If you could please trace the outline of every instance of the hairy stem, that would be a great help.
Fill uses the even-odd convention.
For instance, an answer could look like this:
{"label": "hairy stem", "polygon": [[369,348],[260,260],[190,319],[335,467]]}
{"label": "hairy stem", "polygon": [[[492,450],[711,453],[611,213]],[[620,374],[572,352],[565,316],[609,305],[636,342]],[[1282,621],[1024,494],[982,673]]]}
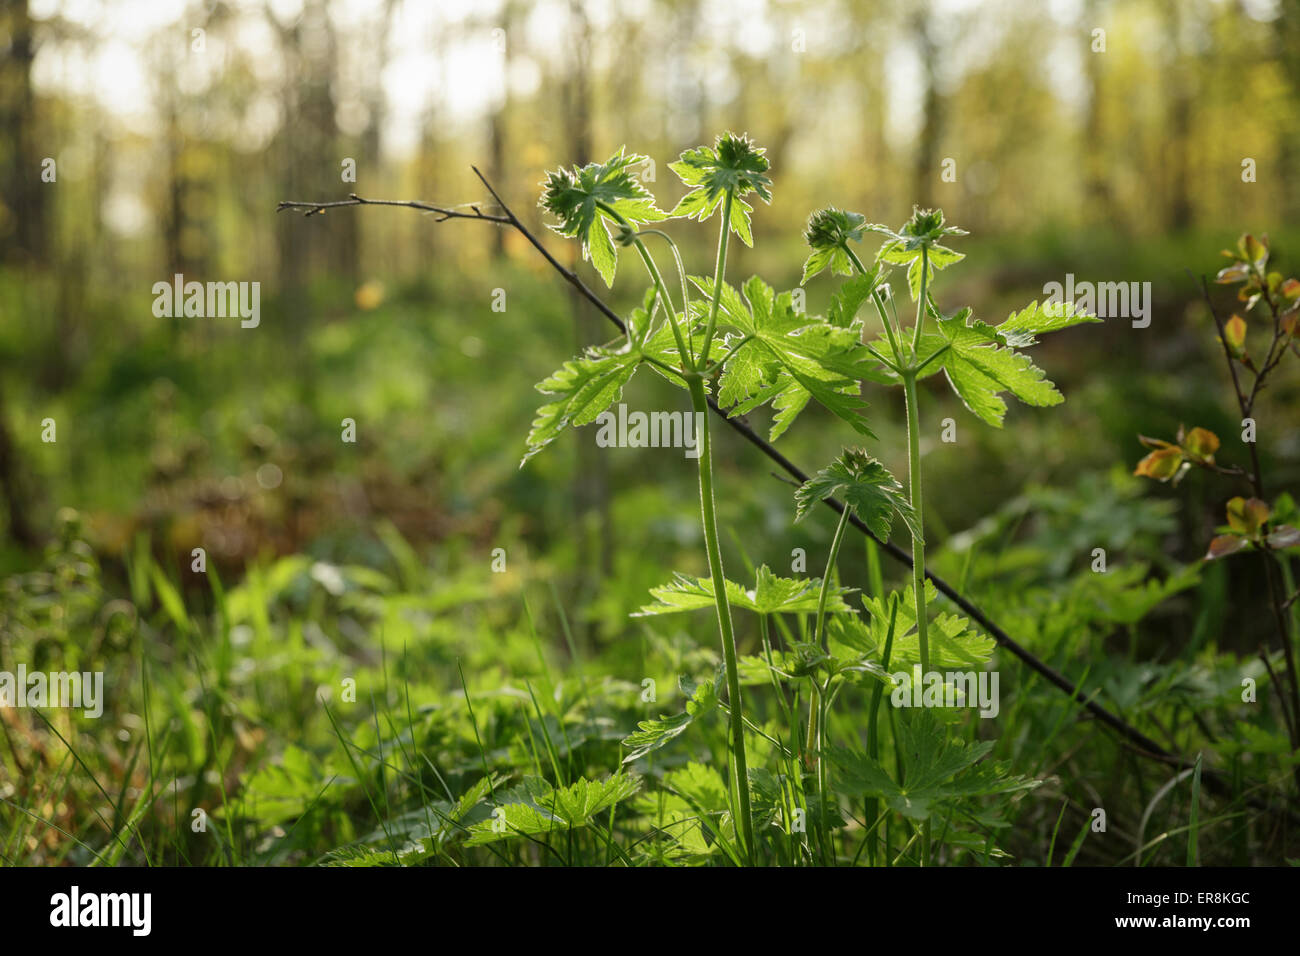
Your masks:
{"label": "hairy stem", "polygon": [[[879,759],[879,742],[878,721],[879,709],[883,694],[883,683],[877,682],[872,692],[868,721],[868,752],[873,763]],[[882,656],[881,666],[885,671],[889,670],[898,606],[896,597],[890,601],[890,619]],[[866,821],[873,829],[880,823],[878,798],[872,797],[866,801]],[[869,861],[875,866],[878,837],[871,839],[869,850]],[[876,592],[878,596],[883,598],[883,589],[878,588]]]}
{"label": "hairy stem", "polygon": [[683,319],[686,324],[687,340],[689,347],[694,349],[693,336],[691,329],[689,286],[679,248],[675,242],[666,232],[656,229],[641,230],[641,235],[656,235],[664,239],[672,252],[678,272],[679,281],[682,293],[683,307],[682,311]]}
{"label": "hairy stem", "polygon": [[920,531],[912,535],[913,580],[918,634],[920,662],[923,674],[928,673],[929,661],[925,589],[925,544],[923,534],[923,510],[919,439],[919,413],[915,375],[910,373],[904,377],[908,435],[909,485],[909,499],[916,516],[916,526]]}
{"label": "hairy stem", "polygon": [[724,279],[727,256],[731,213],[733,201],[732,191],[728,190],[725,196],[715,270],[715,279],[708,320],[698,363],[699,369],[707,366],[710,347],[715,330],[721,290]]}
{"label": "hairy stem", "polygon": [[698,465],[702,522],[723,650],[729,701],[734,776],[738,794],[740,823],[744,856],[752,862],[755,849],[754,842],[744,732],[743,712],[734,632],[729,603],[726,595],[714,501],[711,444],[707,399],[702,378],[696,373],[687,377],[694,412],[701,423]]}
{"label": "hairy stem", "polygon": [[[899,343],[893,327],[883,306],[881,289],[873,287],[872,294],[872,300],[878,312],[893,354],[895,362],[899,365],[903,364],[904,358],[899,348]],[[846,244],[840,247],[847,255],[859,275],[865,275],[867,270],[861,260],[854,251]]]}
{"label": "hairy stem", "polygon": [[919,360],[921,339],[925,316],[928,310],[928,250],[927,246],[921,246],[921,255],[920,285],[917,303],[917,315],[913,333],[912,356],[913,363]]}
{"label": "hairy stem", "polygon": [[[692,358],[687,348],[676,319],[676,313],[657,264],[640,236],[635,236],[632,241],[646,268],[664,305],[677,348],[682,359],[683,369],[690,369],[692,365]],[[599,204],[600,208],[622,225],[631,229],[631,223],[612,208],[604,204]]]}
{"label": "hairy stem", "polygon": [[823,650],[827,650],[825,635],[825,611],[831,585],[831,577],[836,565],[844,534],[853,511],[852,507],[846,506],[841,514],[835,530],[819,594],[816,613],[815,638],[816,642]]}
{"label": "hairy stem", "polygon": [[[916,516],[916,531],[912,535],[913,583],[922,680],[929,672],[928,626],[925,591],[925,546],[923,534],[923,507],[919,441],[919,412],[915,371],[910,371],[904,377],[908,435],[909,482],[909,499]],[[930,853],[930,822],[927,818],[923,825],[924,834],[922,844],[921,866],[927,864]]]}
{"label": "hairy stem", "polygon": [[[818,685],[815,676],[810,678],[812,693],[809,703],[808,730],[806,744],[807,761],[817,770],[818,792],[821,796],[821,817],[824,825],[827,793],[825,762],[820,760],[820,754],[824,747],[826,704],[824,689]],[[835,568],[843,537],[853,510],[846,506],[841,515],[834,533],[819,593],[815,621],[814,639],[817,646],[827,651],[825,632],[825,611],[828,599],[832,574]]]}

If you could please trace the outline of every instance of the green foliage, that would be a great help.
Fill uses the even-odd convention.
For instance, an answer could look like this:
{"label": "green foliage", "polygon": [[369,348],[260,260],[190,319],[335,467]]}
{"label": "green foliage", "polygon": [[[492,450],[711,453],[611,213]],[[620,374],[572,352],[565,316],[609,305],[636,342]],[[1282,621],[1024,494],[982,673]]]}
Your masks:
{"label": "green foliage", "polygon": [[610,229],[611,222],[621,245],[625,243],[624,228],[618,217],[634,224],[659,221],[669,217],[655,206],[654,199],[632,171],[632,167],[643,165],[648,157],[627,153],[621,150],[604,163],[592,163],[581,168],[561,169],[547,173],[540,202],[541,207],[560,221],[551,228],[562,235],[580,240],[584,258],[589,259],[608,285],[612,286],[617,264],[617,250]]}
{"label": "green foliage", "polygon": [[[875,437],[860,414],[866,405],[858,396],[859,371],[865,368],[867,356],[852,329],[833,326],[821,319],[794,312],[790,292],[778,293],[756,276],[744,284],[744,298],[724,282],[720,299],[720,322],[736,331],[723,343],[731,352],[719,381],[718,401],[732,416],[745,414],[770,402],[775,414],[769,437],[774,441],[784,433],[813,398],[864,436]],[[706,295],[710,290],[709,280],[694,278],[693,282]],[[691,306],[703,314],[704,305],[694,301]]]}
{"label": "green foliage", "polygon": [[853,275],[853,269],[847,243],[851,241],[861,242],[866,231],[872,228],[861,214],[839,209],[832,206],[814,212],[810,217],[804,233],[805,241],[812,251],[804,263],[801,284],[806,284],[808,280],[828,267],[834,275]]}
{"label": "green foliage", "polygon": [[[891,602],[897,597],[898,605],[890,659],[890,671],[907,670],[920,661],[914,594],[910,592],[876,596],[863,596],[862,602],[867,612],[866,620],[854,617],[832,618],[828,631],[831,640],[877,659],[882,658],[889,627]],[[966,670],[982,668],[992,655],[995,645],[992,639],[980,633],[966,617],[944,612],[929,617],[930,666],[937,669]],[[934,607],[938,599],[938,593],[932,582],[926,582],[926,605],[928,610]]]}
{"label": "green foliage", "polygon": [[1027,356],[1003,346],[995,328],[979,322],[968,325],[961,315],[941,320],[938,325],[950,348],[942,359],[943,367],[954,390],[969,410],[989,424],[1001,427],[1007,406],[1000,393],[1008,392],[1027,404],[1038,406],[1053,406],[1065,400]]}
{"label": "green foliage", "polygon": [[[816,609],[821,578],[790,579],[775,576],[765,564],[757,570],[755,588],[748,590],[738,583],[728,580],[725,584],[725,593],[731,606],[762,614],[811,612]],[[712,580],[675,573],[672,583],[651,589],[650,593],[657,603],[644,606],[632,616],[654,616],[715,607],[715,594]],[[853,588],[834,588],[831,593],[827,609],[834,612],[847,612],[851,610],[843,598],[853,592]]]}
{"label": "green foliage", "polygon": [[820,471],[796,490],[796,520],[801,520],[817,502],[830,497],[839,498],[863,520],[875,535],[883,541],[888,539],[893,518],[896,513],[905,523],[913,535],[921,535],[921,530],[915,521],[915,513],[900,484],[883,464],[860,449],[848,449],[828,467]]}
{"label": "green foliage", "polygon": [[641,360],[641,353],[626,346],[618,350],[592,348],[579,358],[566,362],[562,368],[536,386],[542,394],[557,395],[561,398],[539,408],[527,438],[527,450],[521,462],[521,466],[557,437],[568,426],[579,426],[591,423],[621,396],[623,386],[631,379]]}
{"label": "green foliage", "polygon": [[914,301],[920,298],[923,270],[926,281],[933,280],[935,270],[940,270],[963,259],[965,255],[939,244],[939,240],[949,235],[958,236],[968,235],[965,230],[945,225],[942,210],[922,210],[914,208],[913,217],[897,233],[877,224],[869,228],[884,235],[890,240],[882,246],[877,255],[878,262],[907,266],[908,286]]}
{"label": "green foliage", "polygon": [[[65,541],[38,570],[4,582],[0,652],[31,662],[52,655],[82,664],[132,640],[146,694],[125,675],[112,723],[132,739],[102,741],[81,725],[67,740],[85,766],[121,777],[109,821],[93,784],[65,796],[47,758],[54,737],[21,724],[2,760],[21,821],[0,839],[6,861],[302,863],[344,866],[449,864],[690,865],[992,862],[1010,855],[1040,861],[1044,807],[1021,797],[1040,782],[1011,772],[1106,775],[1116,806],[1139,799],[1149,782],[1119,773],[1121,751],[1033,673],[1004,667],[1004,709],[996,722],[972,720],[968,711],[879,713],[892,672],[913,669],[979,671],[992,661],[995,642],[943,602],[932,583],[904,585],[849,545],[839,524],[821,577],[779,576],[760,564],[750,589],[727,577],[709,527],[721,516],[723,542],[741,554],[761,528],[767,561],[784,562],[788,548],[769,532],[789,517],[765,480],[711,488],[701,507],[710,575],[677,574],[626,620],[664,570],[659,561],[692,540],[681,521],[710,469],[621,492],[609,509],[614,562],[595,595],[567,584],[592,580],[568,535],[557,541],[505,519],[472,524],[449,491],[454,526],[427,555],[388,525],[365,542],[372,562],[299,554],[254,565],[227,591],[216,574],[198,585],[139,542],[121,562],[131,600],[111,597],[89,547]],[[809,219],[804,277],[861,273],[836,284],[824,318],[794,311],[794,298],[754,276],[738,290],[725,282],[725,237],[753,240],[747,194],[771,199],[766,156],[744,138],[725,136],[672,164],[691,190],[672,213],[703,221],[730,201],[716,275],[683,281],[678,314],[636,226],[666,218],[635,177],[636,155],[549,175],[541,203],[612,284],[618,245],[636,245],[651,282],[627,317],[627,341],[588,350],[545,379],[525,458],[614,404],[641,363],[690,395],[696,410],[710,391],[733,416],[771,404],[776,438],[813,399],[864,435],[862,382],[905,385],[943,370],[972,412],[1000,426],[1008,393],[1031,405],[1057,405],[1063,397],[1023,353],[1043,335],[1096,319],[1035,302],[996,327],[939,312],[931,283],[962,255],[946,247],[943,214],[919,211],[896,233],[832,206]],[[1271,694],[1281,658],[1219,650],[1230,564],[1178,566],[1164,555],[1173,508],[1059,476],[1072,460],[1042,462],[1046,483],[991,511],[958,480],[979,480],[977,445],[940,468],[950,481],[932,485],[934,550],[925,561],[919,455],[908,454],[908,490],[874,457],[852,448],[796,491],[796,522],[834,495],[884,540],[902,518],[924,567],[941,571],[1091,697],[1206,754],[1193,810],[1195,859],[1228,860],[1236,845],[1262,846],[1261,833],[1223,835],[1217,802],[1210,776],[1257,795],[1295,764],[1293,741],[1240,695],[1247,677]],[[1261,350],[1262,328],[1226,323],[1220,339],[1243,369],[1260,368],[1288,342],[1293,280],[1272,279],[1258,239],[1238,250],[1253,306],[1275,304],[1279,349]],[[1269,557],[1296,545],[1294,501],[1242,495],[1227,501],[1225,533],[1235,550]],[[1215,433],[1199,427],[1151,447],[1162,454],[1150,476],[1221,466]],[[519,515],[570,514],[564,486],[548,496],[539,475],[489,483]],[[570,326],[563,308],[525,342],[486,343],[493,365],[537,361]],[[676,674],[714,675],[699,684],[682,677],[680,713],[647,708],[636,681]],[[679,347],[674,320],[697,345],[717,289],[720,337],[709,368]],[[919,324],[905,331],[883,286],[891,267],[905,265]],[[187,791],[177,805],[210,808],[221,839],[186,837],[184,817],[165,807],[175,786]],[[486,539],[529,549],[503,576],[487,573],[480,551]],[[1129,851],[1076,840],[1065,859],[1116,862]],[[705,640],[705,617],[668,617],[696,610],[750,612]],[[871,231],[886,242],[868,270],[851,250]],[[1088,570],[1086,554],[1098,542],[1112,551],[1110,570]],[[78,834],[63,860],[46,850],[57,831]],[[15,762],[38,751],[27,765],[47,786],[31,790]],[[466,470],[479,482],[496,440]],[[980,521],[950,536],[953,513]],[[342,679],[356,679],[357,698],[339,700]],[[473,430],[506,418],[493,405]],[[503,399],[496,381],[473,395]],[[331,340],[350,359],[354,339]],[[1143,660],[1139,638],[1158,650]]]}
{"label": "green foliage", "polygon": [[624,764],[632,762],[664,746],[684,732],[691,723],[717,708],[717,689],[721,683],[721,674],[712,682],[702,682],[696,685],[684,678],[681,682],[681,689],[688,699],[684,711],[677,714],[638,722],[638,730],[624,738],[622,744],[631,751],[623,760]]}
{"label": "green foliage", "polygon": [[478,846],[517,836],[546,836],[558,831],[565,832],[589,826],[604,811],[633,795],[640,788],[641,780],[637,775],[620,773],[601,781],[579,780],[569,786],[557,789],[541,777],[529,776],[518,786],[500,795],[496,803],[505,824],[494,827],[494,820],[482,821],[471,826],[467,845]]}
{"label": "green foliage", "polygon": [[921,711],[899,722],[900,748],[906,768],[905,781],[897,780],[881,762],[864,753],[841,747],[832,749],[829,756],[841,772],[840,785],[846,792],[859,796],[882,799],[889,808],[912,820],[925,821],[959,798],[995,796],[1003,797],[1036,788],[1042,781],[1008,773],[1006,768],[995,763],[981,761],[993,748],[992,742],[969,743],[951,738],[929,712]]}
{"label": "green foliage", "polygon": [[718,137],[713,147],[702,146],[684,151],[678,161],[671,163],[670,167],[691,190],[681,199],[669,215],[675,218],[689,218],[704,221],[711,217],[727,195],[731,194],[729,229],[748,246],[753,246],[750,217],[753,208],[741,198],[753,192],[766,202],[771,202],[770,179],[766,174],[770,166],[763,148],[757,147],[747,136],[727,133]]}

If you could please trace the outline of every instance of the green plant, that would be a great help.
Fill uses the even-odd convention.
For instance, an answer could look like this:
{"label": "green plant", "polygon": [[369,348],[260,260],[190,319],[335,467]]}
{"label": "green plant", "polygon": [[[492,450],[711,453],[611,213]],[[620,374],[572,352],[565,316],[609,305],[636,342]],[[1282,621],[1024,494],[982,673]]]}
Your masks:
{"label": "green plant", "polygon": [[[997,855],[992,840],[954,827],[963,818],[983,830],[996,818],[962,801],[1015,793],[1036,783],[979,760],[989,749],[953,739],[952,725],[929,716],[880,709],[889,668],[982,667],[995,645],[976,623],[1084,707],[1151,754],[1168,753],[1014,642],[969,600],[927,568],[920,458],[920,383],[941,371],[971,412],[998,428],[1007,412],[1006,393],[1037,407],[1059,404],[1063,397],[1023,352],[1043,334],[1095,319],[1070,307],[1033,303],[996,327],[971,319],[971,309],[941,314],[932,291],[936,272],[964,258],[944,243],[963,232],[945,224],[942,213],[918,210],[897,232],[840,209],[825,209],[810,218],[804,282],[826,269],[844,276],[823,316],[804,314],[802,296],[776,290],[755,275],[736,288],[725,280],[730,235],[753,242],[748,195],[771,200],[766,157],[747,138],[728,134],[671,164],[689,190],[670,213],[660,210],[635,173],[645,158],[621,151],[605,162],[548,174],[540,201],[560,234],[577,240],[605,282],[612,285],[621,249],[636,249],[650,285],[625,321],[552,257],[483,180],[502,215],[402,202],[450,218],[475,219],[517,228],[575,288],[621,329],[620,339],[571,359],[537,387],[552,399],[539,409],[529,434],[524,463],[568,428],[597,421],[643,364],[687,394],[690,409],[703,418],[697,476],[708,577],[675,576],[638,614],[654,615],[710,608],[717,620],[723,662],[713,679],[682,678],[685,711],[645,721],[623,743],[622,765],[642,760],[723,712],[732,773],[716,792],[693,772],[668,772],[670,797],[645,795],[632,802],[683,852],[700,859],[717,850],[733,862],[839,861],[844,796],[866,800],[859,855],[890,864],[908,858],[923,864],[932,860],[931,817],[942,817],[938,844],[971,850],[983,839],[984,860]],[[752,590],[724,577],[719,541],[708,416],[712,409],[799,480],[796,521],[822,501],[840,514],[820,579],[782,579],[760,566]],[[869,440],[862,382],[902,387],[906,404],[909,472],[905,487],[865,452],[853,449],[810,479],[771,447],[813,400]],[[888,539],[895,515],[909,527],[912,573],[907,591],[886,593],[878,564],[872,564],[861,614],[845,600],[852,590],[838,586],[837,563],[849,524],[870,535],[894,558],[906,558]],[[706,219],[722,214],[712,275],[689,275],[675,241],[659,225],[676,218]],[[831,742],[832,706],[840,692],[857,682],[869,689],[865,753]],[[510,835],[533,836],[548,818],[572,829],[590,820],[537,797],[513,802],[520,822]],[[917,314],[909,330],[899,318],[887,277],[893,266],[903,266]],[[763,654],[740,656],[734,609],[756,613]],[[557,755],[553,732],[540,723],[556,790],[585,783]],[[678,287],[676,302],[650,247],[662,240],[672,254]],[[1133,594],[1133,621],[1184,583]],[[765,405],[773,411],[767,442],[758,437],[740,417]],[[770,686],[782,722],[774,725],[761,690],[746,707],[741,688]],[[853,249],[871,232],[885,240],[868,269]],[[808,811],[810,843],[795,839],[791,814]],[[869,302],[882,331],[870,337],[859,311]],[[343,203],[285,203],[315,212],[330,206],[372,203],[355,196]],[[940,591],[971,619],[935,607]],[[614,850],[612,821],[597,837]],[[746,736],[763,756],[750,766]],[[807,721],[798,715],[806,691]],[[1207,787],[1220,780],[1207,768]]]}
{"label": "green plant", "polygon": [[[804,235],[811,251],[804,265],[803,283],[828,268],[832,274],[856,276],[842,286],[831,319],[858,329],[857,309],[869,298],[881,322],[883,336],[865,347],[878,366],[862,378],[902,386],[905,397],[908,443],[908,524],[912,545],[912,599],[922,675],[930,672],[930,647],[925,574],[926,556],[920,440],[921,423],[917,381],[943,371],[954,391],[970,411],[989,424],[1001,428],[1007,407],[1001,393],[1009,393],[1029,405],[1052,406],[1065,399],[1020,350],[1035,345],[1039,335],[1097,319],[1065,303],[1055,306],[1035,302],[996,327],[972,319],[970,306],[946,317],[935,305],[932,284],[935,274],[965,257],[942,242],[967,232],[946,224],[941,210],[918,210],[897,232],[883,225],[868,223],[863,215],[828,206],[812,215]],[[905,266],[907,286],[917,307],[909,341],[884,280],[890,266]],[[885,237],[871,270],[865,266],[850,244],[860,243],[868,232]],[[927,823],[921,859],[928,859],[930,837]]]}
{"label": "green plant", "polygon": [[[592,349],[537,386],[541,392],[561,396],[541,409],[528,437],[528,458],[550,442],[568,425],[588,424],[620,397],[623,387],[643,362],[689,392],[692,411],[702,423],[697,460],[703,533],[711,581],[725,582],[717,525],[706,380],[732,357],[737,344],[715,363],[710,362],[724,284],[729,236],[733,233],[752,245],[747,194],[770,201],[768,161],[746,136],[720,135],[714,147],[702,146],[685,152],[670,167],[690,189],[670,214],[663,213],[630,170],[646,158],[620,152],[604,163],[548,174],[540,205],[560,221],[553,227],[559,234],[579,239],[583,251],[610,286],[617,267],[617,247],[635,247],[654,285],[627,326],[626,341],[618,348]],[[712,291],[707,310],[690,303],[688,286],[677,246],[667,234],[655,230],[669,245],[677,259],[683,311],[677,312],[638,225],[670,218],[709,219],[722,206],[714,275],[707,287],[700,279],[697,284]],[[743,855],[752,860],[755,850],[742,703],[734,628],[724,589],[718,588],[715,604],[725,664],[731,727],[732,780]],[[662,308],[665,319],[656,327],[656,318]],[[697,351],[695,331],[703,334]]]}
{"label": "green plant", "polygon": [[[813,250],[804,267],[804,282],[828,266],[833,273],[858,274],[839,289],[827,318],[808,316],[795,309],[793,299],[753,276],[738,293],[725,279],[729,235],[751,244],[749,193],[770,201],[767,160],[747,138],[725,133],[713,146],[688,150],[671,167],[690,189],[670,214],[662,212],[632,172],[645,158],[620,152],[604,163],[550,173],[544,184],[541,206],[558,220],[553,229],[577,240],[608,285],[614,282],[618,248],[635,247],[652,283],[641,308],[632,314],[622,343],[586,352],[537,386],[557,399],[541,408],[529,436],[525,461],[570,426],[591,423],[615,401],[640,364],[646,364],[689,392],[693,412],[704,413],[716,374],[717,402],[734,416],[770,403],[775,413],[770,438],[776,440],[813,398],[865,436],[873,437],[862,416],[861,380],[901,384],[906,395],[909,473],[908,496],[882,466],[861,452],[852,451],[800,488],[797,517],[803,517],[812,502],[838,494],[846,500],[819,593],[812,643],[825,654],[826,600],[845,526],[856,511],[885,540],[895,511],[906,520],[912,541],[913,575],[912,606],[922,673],[930,671],[929,619],[926,600],[918,379],[943,370],[965,404],[982,419],[999,426],[1007,408],[999,393],[1008,392],[1032,405],[1053,405],[1064,399],[1019,350],[1035,343],[1037,335],[1094,319],[1066,304],[1058,311],[1035,303],[997,327],[970,321],[970,308],[946,318],[936,308],[930,286],[935,272],[963,258],[940,241],[965,232],[945,224],[941,211],[918,211],[898,232],[866,222],[863,216],[831,208],[813,215],[805,236]],[[725,665],[739,840],[748,859],[755,855],[737,649],[727,590],[718,541],[709,432],[704,428],[698,462],[702,527]],[[674,241],[661,230],[640,230],[640,226],[670,218],[706,219],[721,209],[714,275],[687,279]],[[822,807],[829,798],[822,753],[829,686],[813,676],[804,758],[816,765]],[[898,315],[887,312],[886,269],[904,265],[917,313],[908,345]],[[645,238],[652,234],[665,240],[675,255],[681,286],[681,311],[677,311]],[[872,270],[867,269],[850,246],[870,230],[886,237]],[[869,298],[883,323],[884,341],[862,344],[863,321],[856,314]],[[690,285],[708,300],[691,302]],[[721,356],[712,352],[721,329]]]}
{"label": "green plant", "polygon": [[[1285,684],[1278,679],[1267,644],[1258,651],[1274,685],[1279,688],[1278,705],[1293,750],[1300,750],[1300,673],[1297,669],[1295,645],[1300,638],[1300,611],[1291,559],[1300,545],[1300,511],[1289,492],[1280,492],[1269,504],[1257,442],[1256,402],[1289,352],[1300,355],[1296,335],[1300,309],[1300,281],[1269,270],[1270,249],[1268,236],[1241,235],[1235,249],[1221,251],[1232,262],[1217,273],[1215,283],[1240,286],[1236,297],[1246,315],[1256,314],[1255,328],[1237,313],[1224,322],[1215,306],[1204,277],[1201,281],[1202,294],[1216,327],[1241,419],[1241,438],[1249,456],[1249,467],[1226,466],[1215,459],[1222,446],[1218,435],[1204,427],[1180,428],[1173,442],[1139,435],[1140,442],[1153,450],[1138,462],[1133,474],[1176,485],[1194,467],[1243,483],[1250,497],[1235,495],[1226,504],[1226,522],[1207,546],[1204,559],[1211,562],[1244,552],[1257,553],[1262,568],[1278,646],[1287,678]],[[1292,773],[1300,796],[1300,769],[1297,765]],[[1260,352],[1259,340],[1268,342]]]}

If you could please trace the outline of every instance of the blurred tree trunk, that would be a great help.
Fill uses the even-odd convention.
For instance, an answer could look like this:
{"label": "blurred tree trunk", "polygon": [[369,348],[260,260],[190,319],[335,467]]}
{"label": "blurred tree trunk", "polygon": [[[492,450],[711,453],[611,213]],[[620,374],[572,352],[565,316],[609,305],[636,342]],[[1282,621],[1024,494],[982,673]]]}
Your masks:
{"label": "blurred tree trunk", "polygon": [[[283,179],[280,193],[287,199],[354,191],[354,187],[341,179],[342,159],[333,85],[338,73],[338,42],[325,0],[309,0],[296,22],[282,24],[268,5],[266,17],[278,34],[285,78],[280,95],[285,121],[273,146]],[[315,217],[306,227],[291,216],[282,216],[277,223],[282,305],[290,332],[300,336],[306,324],[308,312],[307,282],[314,272],[357,279],[357,215]],[[310,378],[310,362],[299,371]]]}
{"label": "blurred tree trunk", "polygon": [[[1292,102],[1300,101],[1300,0],[1282,0],[1282,14],[1273,21],[1277,40],[1276,60],[1283,66],[1290,85]],[[1280,187],[1283,191],[1284,219],[1293,220],[1300,217],[1300,189],[1293,175],[1278,177]],[[1300,165],[1300,145],[1294,130],[1289,128],[1286,135],[1281,136],[1279,144],[1279,169],[1291,170]]]}
{"label": "blurred tree trunk", "polygon": [[934,183],[939,174],[938,151],[941,119],[936,77],[938,52],[929,27],[932,14],[929,3],[924,3],[913,15],[913,33],[922,67],[924,88],[921,122],[915,156],[913,196],[916,204],[923,208],[931,208],[934,204]]}
{"label": "blurred tree trunk", "polygon": [[[389,40],[398,4],[397,0],[385,0],[375,23],[375,34],[370,40],[373,50],[372,65],[367,68],[362,95],[366,110],[366,122],[361,138],[360,154],[357,158],[358,182],[349,189],[363,195],[372,192],[372,188],[361,186],[363,182],[376,183],[382,162],[382,134],[387,115],[387,101],[381,79],[390,59],[391,47]],[[349,255],[352,278],[357,282],[362,273],[360,238],[360,221],[354,223],[350,238],[352,245]]]}
{"label": "blurred tree trunk", "polygon": [[[860,78],[861,96],[864,131],[862,175],[856,178],[863,193],[858,199],[861,204],[860,211],[864,212],[869,220],[879,221],[883,219],[889,203],[888,174],[889,156],[885,133],[887,114],[884,89],[883,48],[873,36],[861,44],[853,61]],[[858,35],[869,35],[865,25]]]}
{"label": "blurred tree trunk", "polygon": [[39,146],[34,94],[31,79],[31,68],[35,55],[33,28],[25,2],[10,2],[0,16],[0,31],[9,35],[9,48],[0,60],[0,125],[5,137],[3,175],[0,189],[5,209],[0,212],[0,241],[6,261],[39,267],[47,265],[48,244],[46,190],[54,187],[41,180],[43,154]]}
{"label": "blurred tree trunk", "polygon": [[[443,148],[440,134],[443,115],[439,97],[433,95],[424,112],[416,162],[419,198],[436,203],[443,200],[441,191],[442,181],[439,168]],[[439,238],[445,231],[439,228],[428,228],[426,223],[419,223],[417,246],[420,258],[417,267],[423,275],[433,275],[442,245]],[[447,31],[439,25],[430,40],[430,52],[439,72],[437,90],[447,89],[448,71],[446,58],[447,46]]]}
{"label": "blurred tree trunk", "polygon": [[[24,280],[49,266],[50,241],[46,190],[58,188],[42,180],[42,150],[40,146],[31,73],[36,50],[33,28],[26,2],[10,2],[0,12],[0,33],[8,36],[8,48],[0,61],[0,129],[4,136],[0,148],[0,260],[15,267]],[[33,497],[11,435],[1,380],[0,385],[0,492],[3,496],[9,536],[22,547],[33,548],[40,544],[31,520]],[[52,158],[54,148],[46,147]]]}
{"label": "blurred tree trunk", "polygon": [[[1105,98],[1103,94],[1103,53],[1093,52],[1089,41],[1085,56],[1085,69],[1090,95],[1084,126],[1085,182],[1085,199],[1093,222],[1113,225],[1121,221],[1114,211],[1114,198],[1111,182],[1113,172],[1106,159],[1111,155],[1106,145]],[[1089,37],[1093,24],[1101,22],[1100,4],[1095,0],[1090,0],[1085,7],[1083,22]]]}
{"label": "blurred tree trunk", "polygon": [[707,97],[698,70],[693,68],[692,47],[703,28],[700,0],[684,0],[674,6],[674,26],[666,53],[667,75],[665,83],[666,108],[663,112],[664,120],[663,136],[674,156],[678,146],[692,146],[703,141],[708,132],[706,124],[708,109]]}
{"label": "blurred tree trunk", "polygon": [[[578,474],[574,486],[574,507],[578,529],[578,568],[587,569],[596,563],[600,574],[583,574],[583,580],[593,585],[612,572],[614,547],[610,506],[608,465],[607,456],[590,441],[578,441]],[[585,165],[593,160],[590,78],[591,28],[582,0],[570,0],[569,11],[573,55],[563,89],[564,104],[566,164]],[[578,352],[606,335],[602,320],[576,291],[571,288],[570,295]],[[591,514],[597,519],[594,546],[589,530]],[[570,269],[577,266],[577,253],[570,243]]]}
{"label": "blurred tree trunk", "polygon": [[1168,132],[1164,141],[1164,163],[1168,173],[1169,192],[1167,208],[1167,226],[1171,231],[1183,232],[1191,225],[1193,214],[1190,191],[1191,122],[1194,93],[1194,79],[1192,67],[1182,52],[1182,39],[1184,31],[1184,0],[1166,0],[1163,10],[1167,26],[1166,34],[1170,47],[1169,61],[1164,72],[1167,95],[1167,114]]}
{"label": "blurred tree trunk", "polygon": [[[501,87],[499,99],[488,109],[488,138],[490,179],[498,189],[509,189],[508,146],[507,120],[510,102],[509,76],[511,49],[518,40],[514,32],[518,9],[515,0],[506,0],[501,13],[498,27],[503,44],[501,51]],[[492,255],[497,259],[505,256],[505,229],[494,229],[490,231]]]}
{"label": "blurred tree trunk", "polygon": [[4,495],[9,534],[18,545],[33,550],[40,542],[31,522],[30,512],[33,498],[25,478],[25,473],[18,460],[9,427],[3,389],[0,387],[0,488]]}

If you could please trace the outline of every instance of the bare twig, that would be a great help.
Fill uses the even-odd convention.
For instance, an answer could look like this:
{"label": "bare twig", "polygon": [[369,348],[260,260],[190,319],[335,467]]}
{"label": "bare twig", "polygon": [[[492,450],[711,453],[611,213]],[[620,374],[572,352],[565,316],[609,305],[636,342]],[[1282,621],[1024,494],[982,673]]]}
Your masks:
{"label": "bare twig", "polygon": [[367,199],[351,193],[347,200],[324,202],[315,202],[284,200],[278,203],[276,212],[288,209],[305,209],[304,216],[323,214],[327,209],[364,205],[372,205],[406,207],[437,214],[436,222],[443,222],[452,219],[468,219],[508,225],[516,224],[512,218],[485,214],[480,211],[477,204],[463,204],[458,207],[444,207],[420,201],[390,200]]}

